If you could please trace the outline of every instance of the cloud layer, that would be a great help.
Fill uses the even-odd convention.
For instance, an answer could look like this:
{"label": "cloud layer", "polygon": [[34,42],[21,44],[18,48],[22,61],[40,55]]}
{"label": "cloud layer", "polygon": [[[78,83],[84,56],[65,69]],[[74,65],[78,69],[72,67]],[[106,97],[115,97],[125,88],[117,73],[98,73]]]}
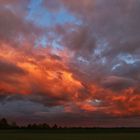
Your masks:
{"label": "cloud layer", "polygon": [[[38,121],[44,120],[47,115],[51,116],[57,123],[59,119],[67,118],[68,123],[74,122],[75,118],[83,118],[76,123],[78,124],[89,125],[89,120],[95,119],[97,123],[91,123],[92,125],[107,126],[106,121],[109,122],[108,126],[118,125],[112,123],[115,119],[117,123],[120,117],[127,122],[128,118],[134,122],[139,115],[140,107],[139,98],[140,100],[140,90],[139,88],[140,74],[139,70],[140,66],[139,46],[140,34],[139,30],[140,22],[139,12],[140,6],[139,0],[82,0],[78,1],[70,0],[54,0],[50,1],[48,0],[36,2],[34,1],[26,1],[16,0],[12,1],[4,0],[0,0],[0,73],[0,102],[1,100],[0,111],[5,103],[5,108],[11,104],[12,110],[18,110],[15,114],[8,114],[2,113],[6,116],[11,116],[14,118],[24,118],[24,120],[31,119],[31,116],[21,115],[19,111],[15,106],[21,104],[24,106],[23,113],[27,111],[34,114],[34,118]],[[28,17],[32,13],[38,13],[37,17],[41,24],[36,23],[34,17]],[[55,24],[43,26],[50,18],[54,19]],[[74,17],[76,20],[64,22],[62,21],[68,17]],[[129,126],[133,126],[133,122],[129,124],[125,123],[120,123],[120,125]],[[50,16],[60,13],[58,19]],[[33,111],[25,108],[31,104]],[[46,16],[45,20],[41,14],[43,11]],[[98,123],[103,119],[102,125]],[[55,119],[53,112],[57,116]],[[65,121],[61,124],[67,124]],[[56,20],[61,20],[61,23]],[[37,108],[37,113],[34,109]],[[95,116],[101,116],[96,118]]]}

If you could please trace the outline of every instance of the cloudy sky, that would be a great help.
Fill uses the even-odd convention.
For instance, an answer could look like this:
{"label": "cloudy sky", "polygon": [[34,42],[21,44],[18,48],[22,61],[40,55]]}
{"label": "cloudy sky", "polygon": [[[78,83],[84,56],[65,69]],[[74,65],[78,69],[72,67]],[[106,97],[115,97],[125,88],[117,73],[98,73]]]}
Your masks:
{"label": "cloudy sky", "polygon": [[50,124],[56,123],[60,125],[71,126],[101,126],[110,127],[127,126],[125,127],[133,126],[135,127],[140,126],[140,13],[140,0],[0,0],[0,117],[5,117],[10,120],[15,120],[20,123],[43,122],[47,122]]}

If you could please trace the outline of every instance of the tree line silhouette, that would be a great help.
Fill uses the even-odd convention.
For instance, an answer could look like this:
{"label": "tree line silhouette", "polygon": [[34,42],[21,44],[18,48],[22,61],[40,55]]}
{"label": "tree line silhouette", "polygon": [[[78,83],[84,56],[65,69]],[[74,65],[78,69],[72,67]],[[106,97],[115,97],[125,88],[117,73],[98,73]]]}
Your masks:
{"label": "tree line silhouette", "polygon": [[51,127],[51,126],[46,123],[42,123],[36,124],[36,123],[25,125],[27,126],[20,126],[15,122],[10,123],[6,120],[8,119],[3,118],[1,119],[0,120],[0,129],[17,129],[21,128],[30,129],[47,129],[52,128],[56,129],[57,128],[61,128],[59,127],[55,124]]}
{"label": "tree line silhouette", "polygon": [[3,118],[1,119],[0,120],[0,127],[1,131],[3,129],[16,129],[14,130],[20,129],[24,129],[22,130],[27,129],[32,130],[37,129],[37,131],[40,130],[45,130],[45,129],[49,132],[58,132],[62,133],[60,132],[66,133],[64,132],[68,133],[66,132],[73,133],[102,133],[100,132],[107,133],[123,133],[121,132],[130,133],[140,133],[140,127],[115,127],[111,128],[99,127],[63,127],[59,126],[56,124],[55,124],[52,126],[51,126],[46,123],[41,123],[35,124],[37,123],[30,124],[23,126],[19,126],[16,122],[12,122],[10,123],[6,120],[8,119]]}

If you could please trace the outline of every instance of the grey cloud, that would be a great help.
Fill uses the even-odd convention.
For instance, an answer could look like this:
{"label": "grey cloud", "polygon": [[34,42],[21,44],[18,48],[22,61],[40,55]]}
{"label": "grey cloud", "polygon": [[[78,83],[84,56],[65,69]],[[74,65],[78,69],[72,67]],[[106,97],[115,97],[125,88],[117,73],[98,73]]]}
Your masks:
{"label": "grey cloud", "polygon": [[[1,38],[0,42],[2,43],[7,42],[5,43],[13,44],[13,46],[16,46],[18,42],[23,41],[21,40],[27,41],[35,39],[39,35],[42,33],[42,30],[36,27],[31,23],[25,20],[25,15],[20,14],[20,12],[16,11],[17,10],[13,11],[11,9],[7,8],[3,5],[0,5],[1,6],[0,11],[0,38]],[[23,3],[19,3],[19,5],[17,7],[21,4]]]}
{"label": "grey cloud", "polygon": [[[115,86],[119,89],[124,89],[128,87],[134,82],[132,81],[138,82],[139,76],[139,63],[138,61],[133,64],[127,64],[119,60],[118,56],[121,55],[131,54],[133,58],[136,54],[138,60],[140,58],[138,55],[140,51],[139,45],[140,35],[139,29],[140,25],[140,19],[139,14],[140,4],[138,0],[123,0],[125,1],[117,0],[108,0],[106,1],[102,0],[98,0],[94,2],[94,6],[92,5],[93,1],[88,1],[92,6],[92,10],[87,8],[82,10],[86,10],[86,15],[78,11],[82,6],[82,2],[78,4],[79,8],[76,12],[77,17],[77,13],[81,15],[81,19],[83,22],[77,29],[75,28],[76,31],[67,36],[66,34],[64,37],[64,42],[66,47],[75,51],[75,54],[84,58],[89,64],[83,62],[82,64],[77,61],[77,55],[74,59],[75,68],[77,73],[75,75],[79,72],[84,74],[81,77],[79,73],[79,78],[84,77],[84,75],[93,81],[102,85],[100,82],[106,77],[111,77],[112,73],[111,69],[116,64],[120,63],[123,65],[116,69],[113,73],[116,77],[118,76],[122,77],[121,82],[124,82]],[[67,4],[69,3],[71,8],[73,2],[66,2]],[[86,17],[90,14],[89,18]],[[83,78],[83,80],[85,79],[87,78]]]}
{"label": "grey cloud", "polygon": [[6,74],[9,75],[13,74],[17,74],[22,75],[27,73],[21,68],[12,63],[0,60],[0,75]]}
{"label": "grey cloud", "polygon": [[114,76],[111,76],[107,77],[108,78],[102,80],[102,85],[106,88],[107,88],[117,91],[124,89],[126,89],[130,87],[134,87],[135,85],[135,81],[131,79],[123,77]]}

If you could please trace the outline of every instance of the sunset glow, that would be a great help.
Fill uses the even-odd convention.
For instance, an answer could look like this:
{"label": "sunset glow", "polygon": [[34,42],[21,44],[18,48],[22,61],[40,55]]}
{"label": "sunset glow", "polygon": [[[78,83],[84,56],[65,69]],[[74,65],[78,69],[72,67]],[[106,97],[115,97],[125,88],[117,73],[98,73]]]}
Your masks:
{"label": "sunset glow", "polygon": [[140,0],[62,0],[0,0],[0,113],[0,117],[5,117],[12,120],[16,119],[19,123],[40,122],[57,123],[65,126],[104,126],[108,127],[117,126],[129,126],[136,127],[140,126],[140,50],[140,34],[139,30],[140,22]]}

